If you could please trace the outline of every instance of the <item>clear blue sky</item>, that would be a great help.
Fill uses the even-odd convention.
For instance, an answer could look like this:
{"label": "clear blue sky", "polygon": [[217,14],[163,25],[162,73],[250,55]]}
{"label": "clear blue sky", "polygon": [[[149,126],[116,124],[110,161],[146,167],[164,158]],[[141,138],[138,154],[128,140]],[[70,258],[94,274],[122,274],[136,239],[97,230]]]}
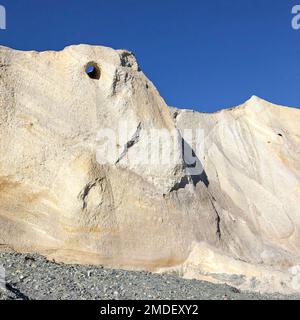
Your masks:
{"label": "clear blue sky", "polygon": [[212,111],[242,103],[253,94],[279,104],[300,107],[300,30],[296,31],[291,28],[291,9],[296,4],[300,4],[300,0],[162,0],[48,0],[0,0],[0,4],[5,5],[7,12],[7,31],[0,30],[0,44],[19,49],[32,50],[61,49],[67,45],[81,43],[96,44],[129,49],[135,53],[144,72],[153,81],[168,104],[183,108],[192,108],[202,111]]}

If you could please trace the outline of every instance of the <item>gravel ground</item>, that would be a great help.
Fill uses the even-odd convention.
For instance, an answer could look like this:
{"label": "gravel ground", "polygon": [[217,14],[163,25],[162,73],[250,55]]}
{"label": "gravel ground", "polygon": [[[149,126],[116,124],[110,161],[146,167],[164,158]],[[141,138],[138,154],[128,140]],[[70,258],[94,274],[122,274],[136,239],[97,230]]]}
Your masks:
{"label": "gravel ground", "polygon": [[[62,299],[88,299],[99,300],[112,299],[116,300],[137,299],[192,299],[202,300],[213,299],[223,300],[250,299],[299,299],[300,296],[283,296],[278,294],[264,295],[253,293],[241,292],[237,289],[226,285],[218,285],[203,281],[191,280],[187,280],[171,275],[163,275],[146,272],[127,271],[104,268],[100,266],[64,265],[48,261],[44,258],[38,255],[28,254],[21,254],[13,252],[2,252],[0,255],[0,264],[5,268],[5,284],[1,283],[1,268],[0,271],[0,299],[18,299],[22,300],[49,299],[53,300]],[[2,289],[4,285],[7,289]]]}

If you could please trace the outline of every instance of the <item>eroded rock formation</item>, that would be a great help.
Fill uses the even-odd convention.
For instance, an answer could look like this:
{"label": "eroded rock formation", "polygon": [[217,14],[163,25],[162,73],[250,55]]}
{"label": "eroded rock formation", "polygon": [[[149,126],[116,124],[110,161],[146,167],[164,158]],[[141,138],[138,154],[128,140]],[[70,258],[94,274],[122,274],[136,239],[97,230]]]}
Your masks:
{"label": "eroded rock formation", "polygon": [[[68,47],[59,52],[23,52],[0,47],[0,243],[16,250],[39,252],[50,258],[66,262],[105,264],[110,266],[165,271],[177,270],[182,276],[229,282],[242,288],[266,291],[298,291],[300,286],[297,282],[297,266],[300,262],[300,167],[299,163],[300,143],[300,110],[277,106],[255,97],[238,107],[211,114],[169,108],[151,83],[140,69],[133,55],[129,51],[83,45]],[[118,133],[125,122],[128,135],[115,140],[112,147],[103,152],[103,128]],[[154,151],[148,146],[159,145],[158,151],[168,150],[173,161],[147,162]],[[189,149],[200,171],[189,170],[183,150]],[[155,135],[149,135],[150,130],[169,134],[168,140],[155,141]],[[202,135],[190,138],[187,133],[198,129]],[[199,149],[193,149],[196,144],[202,145]],[[95,68],[87,73],[86,67]]]}

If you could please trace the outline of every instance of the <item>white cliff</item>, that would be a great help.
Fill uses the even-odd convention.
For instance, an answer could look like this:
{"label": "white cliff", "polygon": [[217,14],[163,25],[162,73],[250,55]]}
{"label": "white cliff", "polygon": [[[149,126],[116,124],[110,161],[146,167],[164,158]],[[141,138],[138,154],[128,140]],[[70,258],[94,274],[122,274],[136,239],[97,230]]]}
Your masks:
{"label": "white cliff", "polygon": [[[300,291],[300,286],[297,282],[297,266],[300,262],[300,186],[299,182],[300,122],[300,110],[277,106],[255,97],[238,107],[211,114],[169,108],[151,83],[139,68],[133,55],[127,51],[94,46],[81,45],[68,47],[59,52],[23,52],[0,47],[0,243],[16,250],[38,252],[58,261],[101,264],[117,267],[166,271],[177,270],[182,276],[227,282],[242,288],[265,291]],[[187,165],[186,154],[191,151],[197,167]],[[85,71],[87,66],[93,66],[95,72],[91,78]],[[165,152],[170,158],[156,155]],[[190,137],[190,131],[200,133]]]}

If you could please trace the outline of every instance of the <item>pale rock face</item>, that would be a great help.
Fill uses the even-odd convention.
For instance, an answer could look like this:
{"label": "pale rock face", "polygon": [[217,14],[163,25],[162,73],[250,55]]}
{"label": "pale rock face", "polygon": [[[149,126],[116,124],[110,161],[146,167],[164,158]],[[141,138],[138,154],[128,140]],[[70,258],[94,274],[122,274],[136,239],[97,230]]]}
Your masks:
{"label": "pale rock face", "polygon": [[[70,262],[103,264],[115,267],[147,269],[155,271],[178,271],[183,276],[231,283],[242,288],[266,291],[299,291],[293,271],[300,262],[300,187],[299,182],[300,110],[276,106],[256,97],[252,98],[240,107],[211,114],[169,108],[151,83],[140,70],[131,52],[103,47],[81,45],[68,47],[60,52],[23,52],[1,47],[0,58],[0,243],[18,250],[39,252],[53,259]],[[193,150],[201,171],[191,177],[184,163],[182,151],[182,140],[185,146]],[[149,162],[155,151],[149,145],[169,151],[172,161]],[[89,63],[99,67],[100,79],[91,79],[84,70]],[[103,132],[117,134],[107,149]],[[199,129],[200,135],[190,139],[187,132]],[[157,134],[165,133],[159,142]],[[202,145],[200,149],[193,149],[196,144]],[[125,123],[127,130],[119,131]]]}

